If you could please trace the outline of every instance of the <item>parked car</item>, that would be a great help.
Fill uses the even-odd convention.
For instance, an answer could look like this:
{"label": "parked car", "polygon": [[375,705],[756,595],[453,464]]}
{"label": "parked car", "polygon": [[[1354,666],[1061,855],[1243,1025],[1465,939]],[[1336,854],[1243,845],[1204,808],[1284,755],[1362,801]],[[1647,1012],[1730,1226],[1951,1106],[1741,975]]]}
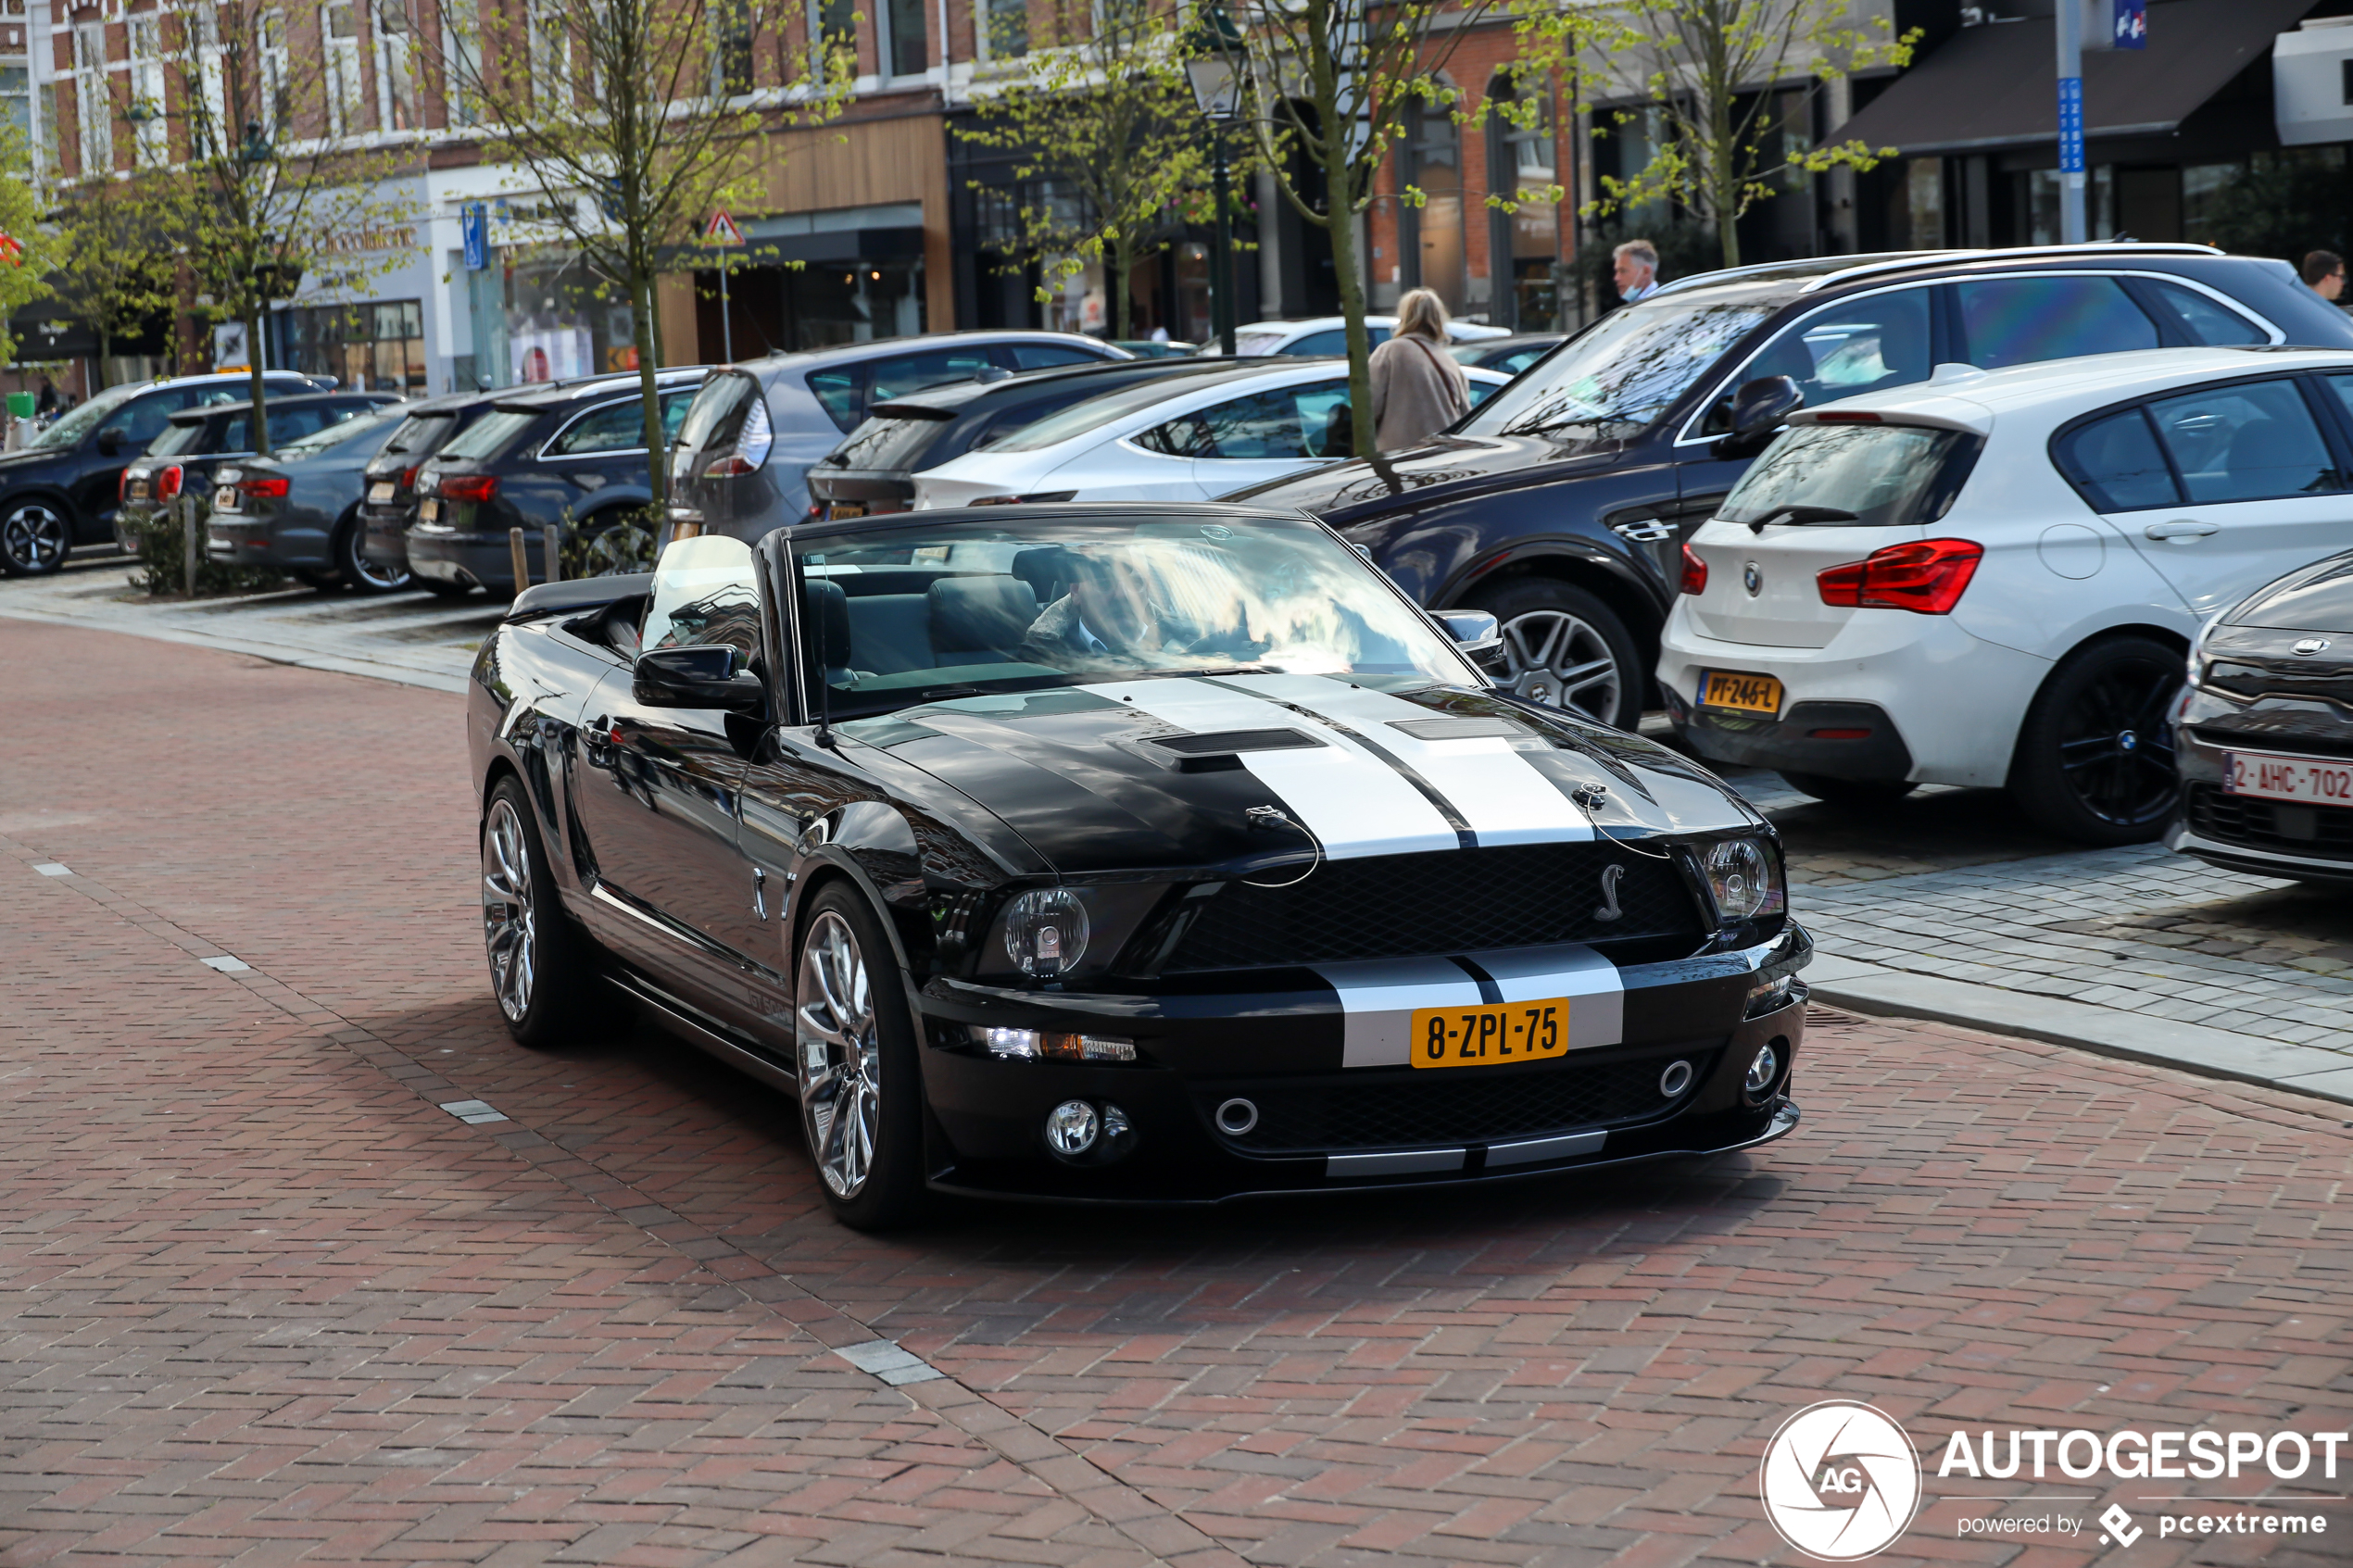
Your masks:
{"label": "parked car", "polygon": [[1449,351],[1464,366],[1490,369],[1514,376],[1526,370],[1567,339],[1565,332],[1525,333],[1453,343]]}
{"label": "parked car", "polygon": [[1341,465],[1230,497],[1256,504],[1303,507],[1343,531],[1427,606],[1484,608],[1505,622],[1514,690],[1630,728],[1638,720],[1680,571],[1680,543],[1709,517],[1781,420],[1735,430],[1734,395],[1745,384],[1790,374],[1807,406],[1925,380],[1937,364],[1968,363],[1989,369],[2108,350],[2231,343],[2353,346],[2353,324],[2277,262],[2223,256],[2201,246],[2119,245],[1831,257],[1703,274],[1603,318],[1424,450]]}
{"label": "parked car", "polygon": [[424,461],[496,405],[499,394],[476,392],[452,395],[406,405],[406,421],[370,460],[363,473],[363,495],[359,505],[360,547],[365,571],[377,581],[409,580],[406,534],[417,513],[415,482]]}
{"label": "parked car", "polygon": [[1920,783],[2005,787],[2045,830],[2086,843],[2119,844],[2156,837],[2178,798],[2171,720],[2191,637],[2205,621],[2285,570],[2343,547],[2353,506],[2353,352],[2180,347],[1984,371],[1946,365],[1926,383],[1802,411],[1688,544],[1682,591],[1664,635],[1659,678],[1680,735],[1703,759],[1779,770],[1798,788],[1831,800],[1898,795]]}
{"label": "parked car", "polygon": [[[182,493],[208,495],[216,469],[225,461],[253,455],[251,403],[243,401],[195,408],[170,415],[166,427],[122,473],[114,527],[115,542],[126,554],[137,551],[138,529],[157,511]],[[364,417],[401,401],[396,393],[327,393],[270,399],[267,415],[272,446],[295,443],[338,424]]]}
{"label": "parked car", "polygon": [[2227,870],[2291,879],[2340,890],[2353,887],[2353,553],[2339,552],[2271,582],[2208,622],[2191,649],[2187,688],[2175,717],[2174,745],[2184,794],[2165,835],[2168,847]]}
{"label": "parked car", "polygon": [[[510,528],[523,528],[532,577],[547,577],[541,530],[551,525],[578,531],[595,550],[619,548],[623,559],[651,546],[641,515],[653,498],[646,445],[641,383],[635,373],[577,380],[499,393],[492,407],[423,461],[416,479],[417,514],[404,539],[409,568],[419,584],[444,596],[464,595],[480,586],[500,594],[517,591],[510,539]],[[665,440],[675,435],[708,370],[696,367],[662,370],[656,379]]]}
{"label": "parked car", "polygon": [[752,537],[779,522],[803,517],[810,504],[806,470],[863,422],[871,407],[925,389],[1034,370],[1132,358],[1126,349],[1081,334],[1013,331],[933,334],[774,356],[725,368],[715,378],[671,451],[673,518],[733,536]]}
{"label": "parked car", "polygon": [[1775,830],[1705,771],[1659,746],[1492,693],[1467,654],[1492,642],[1492,618],[1465,614],[1442,628],[1321,524],[1297,515],[1201,506],[1028,508],[794,525],[752,545],[718,535],[672,544],[650,577],[573,580],[526,592],[481,650],[468,698],[490,990],[511,1034],[529,1045],[560,1042],[611,981],[701,1048],[791,1097],[833,1213],[855,1227],[902,1221],[927,1190],[1128,1203],[1472,1183],[1750,1147],[1790,1132],[1809,940],[1789,914]]}
{"label": "parked car", "polygon": [[388,571],[369,560],[359,550],[363,472],[384,444],[405,424],[403,406],[392,404],[278,447],[272,458],[246,457],[222,463],[214,472],[207,537],[207,558],[229,565],[276,568],[318,589],[347,588],[358,595],[377,595],[409,586],[406,568]]}
{"label": "parked car", "polygon": [[[1345,320],[1338,315],[1295,320],[1261,321],[1236,328],[1236,356],[1245,358],[1275,356],[1307,357],[1345,356]],[[1504,329],[1453,320],[1447,325],[1450,341],[1456,343],[1497,339],[1511,335]],[[1394,316],[1367,316],[1368,347],[1385,342],[1396,327]],[[1220,344],[1214,337],[1199,349],[1205,357],[1222,354]]]}
{"label": "parked car", "polygon": [[[24,450],[0,456],[0,575],[45,574],[61,570],[71,548],[111,539],[123,470],[167,427],[170,415],[192,408],[245,401],[251,393],[249,373],[183,377],[107,388],[56,420]],[[271,393],[307,394],[319,390],[319,383],[292,372],[266,372]]]}
{"label": "parked car", "polygon": [[[1238,361],[1211,358],[1193,361],[1202,373],[1155,379],[1087,399],[988,445],[912,476],[914,505],[920,508],[1029,501],[1199,500],[1332,462],[1354,450],[1344,360]],[[1491,370],[1466,370],[1474,402],[1507,383],[1510,378]]]}
{"label": "parked car", "polygon": [[[988,448],[1042,419],[1083,401],[1141,383],[1219,370],[1220,366],[1188,358],[1130,360],[1031,372],[990,382],[969,382],[939,386],[871,406],[865,421],[808,471],[809,516],[848,518],[911,509],[914,503],[914,476],[971,451]],[[756,539],[774,526],[799,520],[776,513],[749,516],[727,507],[725,531],[739,538]],[[712,451],[733,446],[741,418],[714,426],[702,446]]]}

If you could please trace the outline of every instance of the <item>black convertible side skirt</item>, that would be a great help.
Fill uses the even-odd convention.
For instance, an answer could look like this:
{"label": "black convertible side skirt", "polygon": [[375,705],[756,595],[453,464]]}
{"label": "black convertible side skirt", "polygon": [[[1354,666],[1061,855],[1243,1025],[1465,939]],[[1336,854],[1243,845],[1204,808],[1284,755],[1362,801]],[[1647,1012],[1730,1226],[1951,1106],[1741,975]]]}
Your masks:
{"label": "black convertible side skirt", "polygon": [[606,978],[661,1026],[720,1061],[796,1098],[800,1090],[791,1062],[782,1062],[744,1037],[711,1020],[635,974],[618,970],[609,972]]}

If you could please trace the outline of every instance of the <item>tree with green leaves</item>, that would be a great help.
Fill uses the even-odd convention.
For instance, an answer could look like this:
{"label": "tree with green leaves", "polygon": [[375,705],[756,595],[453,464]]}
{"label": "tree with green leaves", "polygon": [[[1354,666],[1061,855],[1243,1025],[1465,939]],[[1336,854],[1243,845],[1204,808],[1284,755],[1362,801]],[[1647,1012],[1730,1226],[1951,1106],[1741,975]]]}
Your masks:
{"label": "tree with green leaves", "polygon": [[[1490,12],[1490,0],[1443,6],[1418,0],[1239,0],[1229,7],[1211,3],[1193,18],[1203,45],[1248,78],[1239,121],[1260,166],[1271,171],[1278,192],[1304,222],[1328,232],[1346,334],[1354,451],[1375,451],[1365,279],[1355,225],[1375,201],[1380,167],[1406,138],[1415,107],[1455,114],[1460,94],[1442,77],[1459,44]],[[1420,205],[1419,189],[1405,183],[1397,194],[1408,205]]]}
{"label": "tree with green leaves", "polygon": [[[395,177],[411,167],[412,153],[370,147],[356,82],[319,40],[295,40],[280,0],[167,0],[158,13],[176,46],[169,60],[177,83],[159,105],[136,97],[116,110],[132,127],[124,138],[135,163],[152,169],[149,187],[194,284],[197,312],[206,320],[245,326],[252,406],[251,438],[258,452],[271,454],[263,347],[269,309],[306,286],[315,298],[362,294],[398,260],[399,229],[415,218],[415,206]],[[154,133],[157,109],[178,120],[180,134]],[[109,171],[83,170],[84,186],[110,177]]]}
{"label": "tree with green leaves", "polygon": [[52,220],[57,264],[49,278],[49,293],[98,340],[100,375],[119,339],[141,335],[176,306],[178,276],[171,221],[172,194],[166,182],[151,174],[137,173],[129,178],[91,180],[67,191]]}
{"label": "tree with green leaves", "polygon": [[[28,179],[0,178],[0,362],[14,361],[17,345],[8,327],[18,307],[51,293],[50,277],[58,264],[59,247],[54,228],[42,224],[44,195]],[[30,149],[23,132],[12,124],[0,121],[0,168],[30,168]]]}
{"label": "tree with green leaves", "polygon": [[1043,10],[989,12],[999,34],[991,53],[1005,63],[975,83],[976,124],[957,132],[965,141],[1015,154],[1014,175],[1030,192],[1015,213],[1016,255],[1041,266],[1040,303],[1090,263],[1108,263],[1114,295],[1114,337],[1131,337],[1132,300],[1128,283],[1139,257],[1178,227],[1176,213],[1202,182],[1209,164],[1202,119],[1186,74],[1187,43],[1166,16],[1139,0],[1043,0]]}
{"label": "tree with green leaves", "polygon": [[1867,67],[1907,65],[1919,31],[1895,36],[1884,19],[1854,19],[1845,0],[1617,0],[1594,6],[1535,0],[1515,6],[1523,65],[1559,71],[1580,82],[1589,99],[1639,100],[1645,107],[1614,111],[1618,126],[1644,121],[1654,132],[1649,160],[1629,175],[1604,177],[1587,216],[1605,216],[1667,201],[1705,215],[1716,230],[1723,267],[1741,264],[1737,220],[1758,201],[1781,193],[1804,178],[1841,167],[1865,170],[1897,149],[1872,149],[1856,139],[1816,144],[1810,133],[1815,102],[1827,83]]}
{"label": "tree with green leaves", "polygon": [[804,48],[805,14],[800,5],[767,0],[434,0],[448,72],[444,94],[479,131],[485,154],[514,169],[519,193],[536,193],[560,237],[629,307],[656,507],[666,506],[669,479],[656,382],[655,286],[667,250],[694,243],[715,209],[759,205],[765,190],[761,167],[780,157],[774,132],[835,119],[847,102],[857,69],[848,37],[831,34]]}

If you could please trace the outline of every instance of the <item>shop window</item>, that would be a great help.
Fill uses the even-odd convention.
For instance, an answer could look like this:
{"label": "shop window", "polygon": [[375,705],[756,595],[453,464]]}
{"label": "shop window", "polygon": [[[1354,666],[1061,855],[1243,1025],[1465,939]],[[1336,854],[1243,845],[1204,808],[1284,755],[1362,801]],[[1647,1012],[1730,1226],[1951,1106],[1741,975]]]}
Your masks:
{"label": "shop window", "polygon": [[422,394],[428,386],[420,300],[289,308],[274,317],[281,366],[307,374],[333,378],[339,386],[354,390]]}

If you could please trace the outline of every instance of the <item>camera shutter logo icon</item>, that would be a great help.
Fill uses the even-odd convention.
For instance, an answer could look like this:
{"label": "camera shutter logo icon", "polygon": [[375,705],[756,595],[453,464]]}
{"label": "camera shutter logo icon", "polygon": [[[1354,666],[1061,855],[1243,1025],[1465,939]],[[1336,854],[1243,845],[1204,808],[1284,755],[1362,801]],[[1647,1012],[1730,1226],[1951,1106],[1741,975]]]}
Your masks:
{"label": "camera shutter logo icon", "polygon": [[1834,1399],[1805,1408],[1786,1421],[1768,1444],[1760,1478],[1760,1493],[1768,1520],[1789,1544],[1809,1556],[1831,1562],[1854,1562],[1882,1551],[1904,1533],[1921,1501],[1922,1474],[1914,1446],[1900,1425],[1877,1408]]}

